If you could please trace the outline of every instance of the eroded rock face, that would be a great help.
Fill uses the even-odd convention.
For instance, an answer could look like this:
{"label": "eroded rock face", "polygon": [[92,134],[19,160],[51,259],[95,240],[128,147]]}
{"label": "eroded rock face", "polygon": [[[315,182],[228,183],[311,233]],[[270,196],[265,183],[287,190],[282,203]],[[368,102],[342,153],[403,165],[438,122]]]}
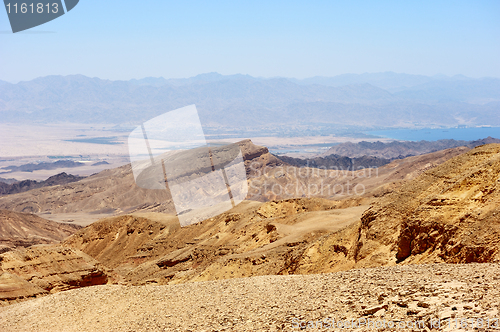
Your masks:
{"label": "eroded rock face", "polygon": [[108,274],[105,268],[93,258],[75,249],[41,245],[18,249],[0,255],[0,268],[3,274],[0,280],[0,298],[11,300],[15,298],[31,296],[48,292],[54,292],[89,286],[106,284],[108,280]]}
{"label": "eroded rock face", "polygon": [[[323,199],[295,199],[276,202],[260,203],[247,201],[227,212],[194,225],[182,228],[175,217],[155,214],[133,215],[109,218],[99,221],[76,233],[66,240],[62,245],[81,250],[122,275],[124,281],[132,284],[181,282],[199,280],[209,280],[270,274],[292,274],[302,267],[301,257],[310,245],[328,233],[356,223],[366,206],[336,209],[338,203]],[[344,256],[347,249],[340,245],[333,248]]]}
{"label": "eroded rock face", "polygon": [[479,147],[426,172],[416,179],[405,184],[397,191],[380,200],[364,213],[359,233],[358,249],[356,257],[356,261],[375,262],[376,258],[371,248],[376,247],[384,249],[378,253],[387,261],[407,264],[416,263],[447,262],[452,263],[495,262],[500,261],[500,144],[492,144]]}
{"label": "eroded rock face", "polygon": [[7,272],[0,272],[0,304],[5,301],[10,301],[18,299],[34,297],[44,294],[44,295],[48,293],[47,291],[36,285],[29,282],[14,274]]}
{"label": "eroded rock face", "polygon": [[397,190],[388,192],[375,200],[371,207],[364,212],[358,222],[344,229],[330,233],[310,244],[297,256],[291,258],[296,266],[294,273],[320,273],[351,269],[401,264],[494,262],[500,262],[500,145],[494,144],[476,148],[465,154],[457,156],[439,166],[431,167],[414,179],[406,182]]}

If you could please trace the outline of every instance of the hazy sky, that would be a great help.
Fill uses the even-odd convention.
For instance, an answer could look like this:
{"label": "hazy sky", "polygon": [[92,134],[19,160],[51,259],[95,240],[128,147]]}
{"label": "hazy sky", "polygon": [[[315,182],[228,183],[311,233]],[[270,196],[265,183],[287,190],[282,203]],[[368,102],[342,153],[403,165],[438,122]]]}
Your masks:
{"label": "hazy sky", "polygon": [[493,76],[500,77],[500,0],[442,1],[301,1],[253,0],[249,1],[81,0],[72,11],[57,19],[23,33],[12,34],[5,9],[0,9],[0,79],[10,81],[28,80],[39,76],[77,74],[112,79],[128,79],[159,75],[167,78],[186,77],[214,71],[224,74],[240,73],[266,77],[281,76],[302,78],[314,76],[333,76],[337,74],[391,71],[415,74],[433,75],[440,73],[448,75],[462,74],[473,77]]}

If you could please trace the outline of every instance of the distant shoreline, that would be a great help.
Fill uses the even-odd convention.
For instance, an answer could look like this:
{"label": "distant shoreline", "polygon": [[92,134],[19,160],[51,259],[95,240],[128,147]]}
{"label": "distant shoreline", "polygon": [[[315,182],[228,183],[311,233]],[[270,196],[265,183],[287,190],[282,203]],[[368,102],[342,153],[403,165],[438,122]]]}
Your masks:
{"label": "distant shoreline", "polygon": [[486,127],[451,128],[433,128],[411,129],[391,129],[371,131],[364,132],[367,134],[378,136],[382,138],[409,141],[419,141],[423,140],[430,141],[435,141],[445,139],[449,139],[469,141],[481,139],[487,137],[500,138],[500,127]]}

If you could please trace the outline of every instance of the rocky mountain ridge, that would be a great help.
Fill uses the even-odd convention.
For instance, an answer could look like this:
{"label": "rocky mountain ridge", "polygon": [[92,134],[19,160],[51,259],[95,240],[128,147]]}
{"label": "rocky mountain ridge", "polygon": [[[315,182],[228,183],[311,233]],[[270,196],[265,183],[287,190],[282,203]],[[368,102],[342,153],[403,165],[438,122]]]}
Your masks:
{"label": "rocky mountain ridge", "polygon": [[432,126],[439,125],[451,127],[462,124],[473,125],[499,125],[500,80],[492,78],[476,79],[425,80],[413,87],[408,87],[393,93],[376,86],[379,79],[355,79],[350,85],[322,84],[303,84],[283,78],[258,79],[242,75],[237,77],[207,78],[176,84],[140,84],[136,82],[112,81],[86,77],[82,75],[66,76],[49,76],[15,84],[0,84],[0,110],[5,121],[13,122],[40,123],[65,121],[75,123],[103,123],[129,125],[138,125],[167,111],[193,104],[197,106],[202,124],[207,127],[215,127],[241,131],[269,126],[293,130],[298,126],[309,125],[311,129],[326,125],[336,130],[345,131],[346,126],[370,128],[422,125]]}
{"label": "rocky mountain ridge", "polygon": [[487,144],[500,143],[500,139],[489,137],[473,141],[453,140],[423,141],[395,141],[387,143],[381,142],[368,142],[364,141],[356,143],[348,142],[339,144],[332,147],[321,155],[325,158],[330,155],[341,156],[352,158],[359,158],[367,156],[390,160],[397,159],[401,159],[410,156],[420,155],[446,149],[454,148],[462,146],[470,148],[474,148],[478,146]]}
{"label": "rocky mountain ridge", "polygon": [[[357,196],[380,195],[376,191],[385,191],[384,186],[390,186],[418,175],[424,169],[435,166],[469,149],[459,148],[441,151],[432,154],[395,161],[378,169],[366,168],[335,168],[318,174],[319,170],[308,167],[296,167],[288,165],[270,153],[267,148],[254,145],[249,139],[239,143],[242,150],[248,181],[248,192],[247,199],[263,202],[267,201],[303,197],[319,197],[336,200]],[[118,168],[106,170],[76,182],[58,186],[35,189],[29,192],[0,197],[0,208],[27,213],[48,213],[52,214],[69,213],[105,213],[120,214],[136,212],[151,212],[174,213],[174,205],[169,191],[138,188],[129,164]],[[293,190],[284,190],[290,183],[294,185]],[[357,186],[357,194],[352,190]]]}
{"label": "rocky mountain ridge", "polygon": [[13,194],[25,192],[34,189],[52,186],[66,184],[78,181],[83,179],[84,177],[72,175],[64,172],[59,174],[52,176],[47,179],[43,181],[28,180],[18,181],[7,181],[10,183],[2,182],[0,179],[0,196]]}

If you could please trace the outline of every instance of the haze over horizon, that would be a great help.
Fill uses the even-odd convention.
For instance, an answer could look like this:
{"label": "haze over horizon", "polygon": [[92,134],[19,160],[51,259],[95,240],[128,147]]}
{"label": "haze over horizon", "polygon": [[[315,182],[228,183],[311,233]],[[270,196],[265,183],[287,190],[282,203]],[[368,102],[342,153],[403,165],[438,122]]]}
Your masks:
{"label": "haze over horizon", "polygon": [[25,32],[12,35],[5,10],[0,12],[0,62],[7,65],[0,66],[0,79],[11,82],[25,81],[44,76],[77,74],[114,80],[127,80],[148,77],[178,78],[195,76],[201,73],[217,72],[226,75],[240,73],[258,77],[294,77],[298,79],[319,76],[333,77],[345,73],[376,73],[389,71],[430,76],[441,74],[449,76],[460,74],[473,78],[486,77],[500,77],[500,20],[500,3],[495,1],[461,1],[437,3],[430,1],[411,3],[388,1],[374,3],[364,2],[333,2],[315,1],[305,3],[289,1],[238,3],[192,1],[188,3],[166,1],[158,2],[152,1],[140,2],[111,0],[104,3],[93,0],[85,0],[66,16]]}
{"label": "haze over horizon", "polygon": [[[206,77],[212,76],[231,77],[243,76],[251,78],[267,80],[272,79],[279,79],[283,78],[297,82],[310,80],[319,78],[324,79],[336,79],[360,77],[359,78],[370,76],[387,75],[399,76],[403,75],[411,77],[423,77],[440,80],[443,79],[483,79],[487,78],[500,79],[500,77],[491,76],[473,77],[467,76],[460,73],[453,75],[447,75],[439,73],[433,75],[411,74],[400,72],[387,71],[375,72],[353,73],[343,73],[331,76],[321,75],[317,75],[301,78],[286,76],[255,76],[238,72],[226,74],[222,74],[218,72],[214,71],[212,72],[202,72],[191,76],[179,77],[167,77],[159,75],[153,76],[134,77],[127,79],[112,79],[96,76],[89,76],[81,73],[69,74],[64,74],[44,75],[25,80],[20,80],[10,81],[0,77],[0,83],[3,82],[14,84],[30,81],[49,76],[76,76],[80,75],[90,78],[97,78],[102,80],[117,81],[138,81],[152,79],[177,80],[183,80]],[[341,84],[345,86],[349,84]]]}
{"label": "haze over horizon", "polygon": [[331,132],[334,125],[339,130],[345,130],[345,126],[369,128],[441,126],[450,127],[461,125],[475,126],[500,124],[498,109],[500,101],[500,78],[469,79],[462,76],[433,78],[425,76],[389,73],[358,75],[343,75],[331,78],[319,77],[301,80],[281,78],[261,79],[245,75],[225,76],[214,72],[186,79],[147,78],[140,80],[112,81],[78,75],[68,76],[49,76],[16,84],[0,84],[2,118],[4,123],[52,123],[64,121],[80,123],[138,124],[168,111],[195,104],[203,124],[215,128],[266,128],[273,132],[309,125],[320,133]]}

